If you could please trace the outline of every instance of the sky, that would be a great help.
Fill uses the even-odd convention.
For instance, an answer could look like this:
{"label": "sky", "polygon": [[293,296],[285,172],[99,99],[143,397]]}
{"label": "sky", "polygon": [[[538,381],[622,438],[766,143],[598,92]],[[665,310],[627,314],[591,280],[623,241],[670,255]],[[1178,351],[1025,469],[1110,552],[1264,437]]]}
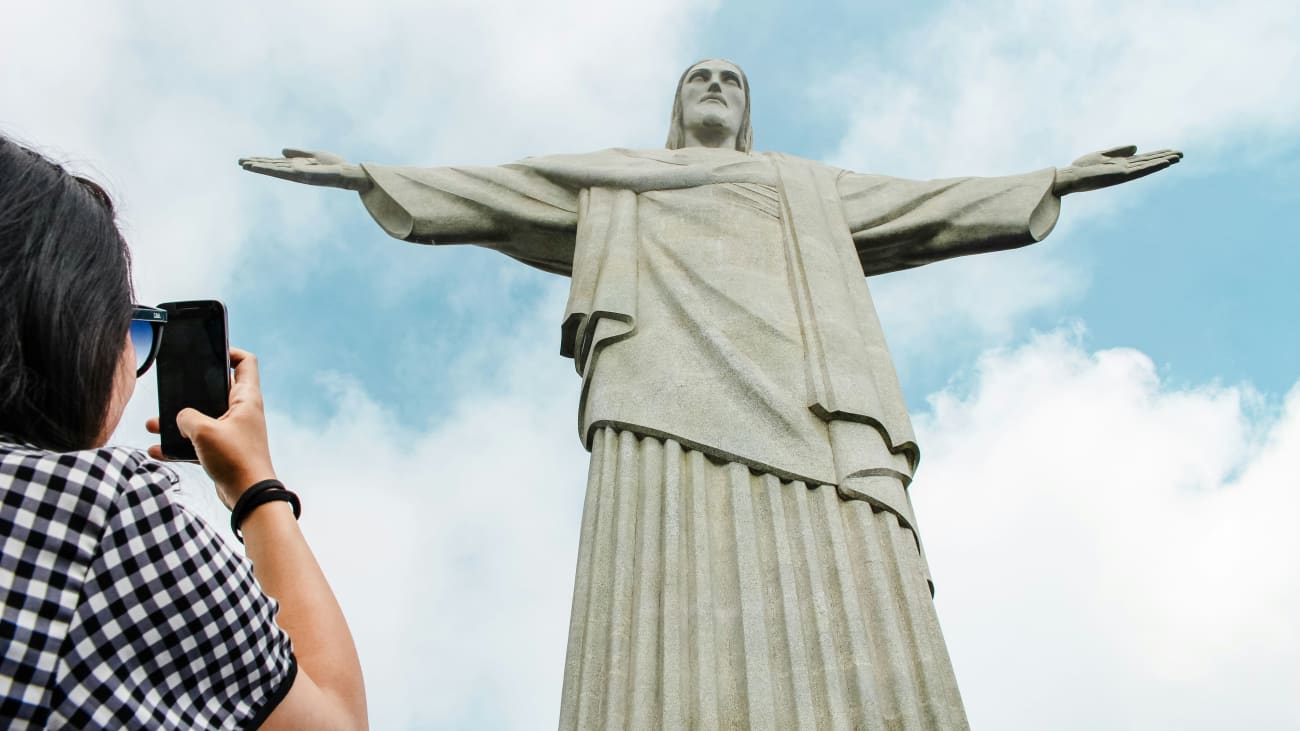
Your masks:
{"label": "sky", "polygon": [[[0,130],[107,184],[132,247],[138,301],[218,298],[228,304],[232,343],[259,354],[277,472],[304,500],[303,526],[349,618],[365,670],[374,729],[530,729],[554,725],[558,709],[587,456],[575,435],[578,378],[557,349],[567,281],[474,246],[427,248],[387,238],[350,193],[299,186],[242,172],[235,160],[291,147],[332,151],[356,161],[417,165],[506,163],[529,155],[662,145],[677,75],[698,58],[725,56],[744,66],[752,86],[756,148],[796,154],[854,170],[916,178],[1006,174],[1064,165],[1086,152],[1127,144],[1184,151],[1181,165],[1124,186],[1067,198],[1052,237],[1025,249],[960,259],[869,279],[924,454],[911,491],[937,588],[937,607],[973,728],[1011,729],[1300,729],[1300,571],[1300,338],[1296,322],[1300,252],[1300,5],[1281,2],[815,2],[676,0],[648,3],[482,1],[350,3],[297,1],[271,4],[23,3],[7,9],[0,30]],[[157,389],[145,377],[114,440],[144,447]],[[182,466],[187,499],[221,526],[225,517],[200,469]]]}

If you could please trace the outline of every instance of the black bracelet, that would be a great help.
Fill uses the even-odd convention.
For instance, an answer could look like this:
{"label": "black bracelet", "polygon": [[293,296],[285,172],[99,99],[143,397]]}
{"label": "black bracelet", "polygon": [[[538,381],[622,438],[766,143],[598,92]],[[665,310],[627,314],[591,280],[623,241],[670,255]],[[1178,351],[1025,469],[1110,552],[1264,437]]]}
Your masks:
{"label": "black bracelet", "polygon": [[301,504],[297,495],[287,489],[277,480],[272,479],[259,482],[250,487],[240,496],[232,510],[231,517],[231,528],[237,539],[242,543],[243,539],[240,527],[242,523],[254,509],[269,502],[278,501],[286,501],[290,503],[296,520],[301,514]]}

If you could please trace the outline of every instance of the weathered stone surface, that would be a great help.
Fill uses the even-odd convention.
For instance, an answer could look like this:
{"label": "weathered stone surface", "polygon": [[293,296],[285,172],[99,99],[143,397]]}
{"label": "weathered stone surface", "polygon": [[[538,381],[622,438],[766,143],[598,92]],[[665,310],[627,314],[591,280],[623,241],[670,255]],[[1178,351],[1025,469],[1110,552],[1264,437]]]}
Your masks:
{"label": "weathered stone surface", "polygon": [[965,716],[913,536],[893,515],[860,501],[843,501],[831,487],[784,481],[734,463],[719,463],[674,442],[601,428],[595,436],[572,613],[560,727],[568,729],[778,729],[965,728]]}

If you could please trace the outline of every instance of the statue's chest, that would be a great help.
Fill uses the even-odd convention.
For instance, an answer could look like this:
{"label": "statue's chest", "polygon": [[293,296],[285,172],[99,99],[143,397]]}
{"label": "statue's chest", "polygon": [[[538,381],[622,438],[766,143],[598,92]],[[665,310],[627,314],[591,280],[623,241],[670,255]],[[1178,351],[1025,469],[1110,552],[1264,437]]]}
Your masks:
{"label": "statue's chest", "polygon": [[772,264],[783,265],[779,194],[775,187],[751,183],[720,183],[689,188],[646,192],[639,195],[638,214],[639,239],[643,253],[660,253],[678,262],[681,266],[702,271],[740,267],[756,274],[767,272],[777,274]]}
{"label": "statue's chest", "polygon": [[648,192],[638,195],[637,250],[640,287],[664,287],[684,294],[689,291],[714,292],[766,318],[785,319],[789,313],[787,260],[779,215],[780,199],[775,188],[753,184],[724,183],[681,189]]}

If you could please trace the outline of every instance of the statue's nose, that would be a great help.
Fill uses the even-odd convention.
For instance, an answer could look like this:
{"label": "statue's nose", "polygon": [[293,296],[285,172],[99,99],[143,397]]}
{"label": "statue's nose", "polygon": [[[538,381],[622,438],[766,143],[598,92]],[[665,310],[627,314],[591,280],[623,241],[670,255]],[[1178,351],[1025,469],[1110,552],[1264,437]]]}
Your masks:
{"label": "statue's nose", "polygon": [[716,81],[711,82],[708,88],[708,92],[721,92],[720,82]]}

